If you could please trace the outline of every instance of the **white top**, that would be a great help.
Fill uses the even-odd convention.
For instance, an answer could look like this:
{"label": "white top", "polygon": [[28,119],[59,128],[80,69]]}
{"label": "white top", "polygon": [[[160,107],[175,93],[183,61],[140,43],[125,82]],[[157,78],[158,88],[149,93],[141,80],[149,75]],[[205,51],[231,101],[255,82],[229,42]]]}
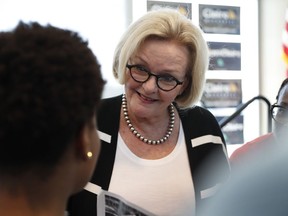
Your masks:
{"label": "white top", "polygon": [[109,188],[110,191],[123,197],[130,202],[135,204],[159,216],[175,216],[179,215],[183,216],[187,215],[191,216],[195,215],[195,195],[186,147],[182,125],[180,123],[179,137],[175,148],[169,155],[163,158],[155,160],[149,160],[140,158],[129,150],[119,133],[118,136],[118,141],[115,162]]}

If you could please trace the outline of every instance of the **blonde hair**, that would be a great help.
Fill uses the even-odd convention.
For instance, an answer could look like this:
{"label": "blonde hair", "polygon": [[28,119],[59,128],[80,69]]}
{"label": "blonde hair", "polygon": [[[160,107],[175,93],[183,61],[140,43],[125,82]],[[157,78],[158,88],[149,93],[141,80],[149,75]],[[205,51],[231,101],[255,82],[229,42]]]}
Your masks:
{"label": "blonde hair", "polygon": [[176,10],[168,9],[160,9],[160,10],[148,12],[134,23],[132,23],[122,37],[115,50],[113,62],[113,71],[114,77],[118,80],[120,84],[125,84],[126,77],[125,76],[126,65],[130,58],[136,54],[140,46],[147,38],[154,37],[162,38],[166,40],[174,40],[187,47],[189,51],[189,60],[186,75],[188,82],[187,86],[181,95],[177,96],[175,100],[180,107],[186,107],[191,106],[198,102],[202,94],[205,81],[205,73],[207,69],[209,61],[207,44],[202,35],[202,31],[187,18]]}

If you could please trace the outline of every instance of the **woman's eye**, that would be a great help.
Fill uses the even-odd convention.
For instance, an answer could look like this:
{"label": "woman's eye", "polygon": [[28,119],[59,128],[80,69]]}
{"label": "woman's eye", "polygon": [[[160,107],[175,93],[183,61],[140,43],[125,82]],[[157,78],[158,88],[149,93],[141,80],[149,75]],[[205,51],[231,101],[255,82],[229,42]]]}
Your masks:
{"label": "woman's eye", "polygon": [[136,69],[140,71],[146,72],[147,70],[145,67],[141,66],[136,66]]}
{"label": "woman's eye", "polygon": [[174,81],[174,77],[170,76],[165,76],[161,77],[161,80],[166,82],[170,82]]}

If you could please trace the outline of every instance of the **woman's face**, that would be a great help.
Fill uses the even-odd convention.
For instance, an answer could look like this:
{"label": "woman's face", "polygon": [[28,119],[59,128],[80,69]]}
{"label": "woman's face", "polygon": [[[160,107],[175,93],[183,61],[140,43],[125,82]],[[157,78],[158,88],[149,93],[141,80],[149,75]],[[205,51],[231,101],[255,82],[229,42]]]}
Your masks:
{"label": "woman's face", "polygon": [[130,59],[128,63],[130,65],[138,65],[156,75],[172,76],[181,82],[184,81],[183,85],[177,85],[176,88],[170,91],[164,91],[158,88],[155,76],[151,76],[145,83],[139,83],[132,79],[128,68],[126,71],[126,79],[125,88],[129,113],[131,112],[141,118],[156,116],[162,113],[179,94],[181,94],[185,87],[185,78],[189,54],[188,49],[184,46],[179,44],[174,41],[154,39],[147,39],[141,46],[135,56]]}

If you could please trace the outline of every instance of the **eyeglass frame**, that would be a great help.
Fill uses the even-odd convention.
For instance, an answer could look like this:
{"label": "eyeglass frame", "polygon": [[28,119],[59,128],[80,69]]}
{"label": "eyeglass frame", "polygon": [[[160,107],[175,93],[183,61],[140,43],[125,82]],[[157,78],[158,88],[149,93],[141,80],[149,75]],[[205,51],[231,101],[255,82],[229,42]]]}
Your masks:
{"label": "eyeglass frame", "polygon": [[274,105],[271,105],[270,109],[270,113],[273,120],[280,124],[284,124],[283,125],[288,123],[288,118],[286,123],[280,122],[282,121],[277,120],[273,114],[273,110],[275,107],[284,109],[285,110],[288,112],[288,108],[282,106],[276,103],[272,104]]}
{"label": "eyeglass frame", "polygon": [[[156,77],[156,83],[157,87],[163,91],[167,91],[165,92],[171,91],[177,87],[178,85],[182,85],[184,82],[185,81],[180,81],[176,78],[175,77],[170,75],[171,78],[175,81],[176,81],[176,85],[171,89],[167,90],[160,87],[158,82],[159,80],[159,78],[163,78],[164,76],[159,75],[155,74],[141,66],[142,65],[134,64],[132,65],[126,64],[126,67],[129,69],[130,75],[134,81],[138,82],[139,83],[143,83],[147,82],[150,78],[152,76]],[[142,68],[140,69],[148,74],[148,75],[147,79],[144,81],[140,81],[135,79],[132,74],[131,70],[133,67],[140,68]]]}

